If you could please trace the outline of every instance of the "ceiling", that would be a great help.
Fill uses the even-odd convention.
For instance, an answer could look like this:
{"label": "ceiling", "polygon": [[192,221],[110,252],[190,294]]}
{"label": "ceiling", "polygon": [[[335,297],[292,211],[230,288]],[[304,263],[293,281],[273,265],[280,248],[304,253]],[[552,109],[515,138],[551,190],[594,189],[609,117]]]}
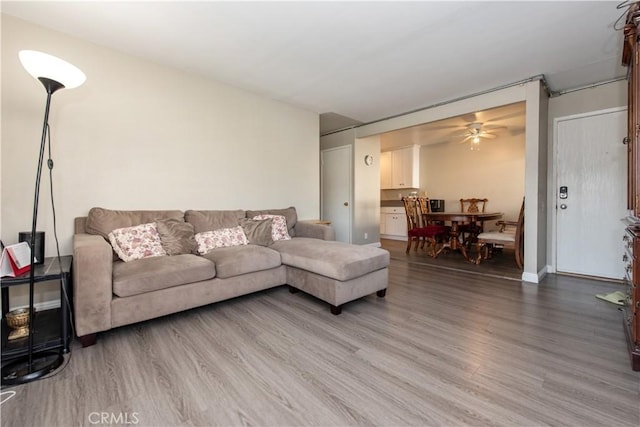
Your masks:
{"label": "ceiling", "polygon": [[551,91],[556,92],[623,77],[626,71],[621,66],[622,33],[613,27],[624,11],[616,7],[621,0],[616,1],[484,2],[431,1],[391,2],[340,1],[256,2],[170,1],[0,2],[1,12],[154,62],[212,78],[261,95],[319,113],[326,118],[323,132],[353,123],[366,123],[401,114],[544,74]]}
{"label": "ceiling", "polygon": [[520,136],[524,142],[524,135],[526,119],[525,115],[526,109],[525,101],[487,110],[468,113],[464,115],[428,123],[421,125],[385,133],[381,135],[381,149],[384,150],[412,145],[427,145],[451,142],[460,143],[467,136],[472,123],[482,123],[481,129],[487,131],[497,137],[509,136],[513,137]]}

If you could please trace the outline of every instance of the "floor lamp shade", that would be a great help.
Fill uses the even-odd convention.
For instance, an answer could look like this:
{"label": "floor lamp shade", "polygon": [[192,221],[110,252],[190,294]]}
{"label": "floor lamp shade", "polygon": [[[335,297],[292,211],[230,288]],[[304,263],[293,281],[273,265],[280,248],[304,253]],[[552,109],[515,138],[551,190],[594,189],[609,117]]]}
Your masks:
{"label": "floor lamp shade", "polygon": [[30,75],[37,79],[44,78],[52,80],[57,82],[66,88],[71,89],[82,85],[86,79],[85,74],[79,69],[73,65],[59,58],[42,52],[30,50],[23,50],[19,52],[19,58],[23,66]]}

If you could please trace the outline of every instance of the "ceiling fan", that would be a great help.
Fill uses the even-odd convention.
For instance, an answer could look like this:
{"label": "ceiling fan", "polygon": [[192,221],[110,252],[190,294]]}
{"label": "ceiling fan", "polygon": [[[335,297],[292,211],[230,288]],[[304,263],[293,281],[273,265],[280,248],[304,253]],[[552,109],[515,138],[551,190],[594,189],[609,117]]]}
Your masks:
{"label": "ceiling fan", "polygon": [[[464,143],[470,140],[470,149],[473,151],[478,151],[480,147],[480,142],[481,138],[494,139],[497,137],[495,134],[491,133],[487,130],[482,129],[484,123],[476,122],[472,122],[467,127],[468,129],[466,133],[461,136],[466,137],[459,143]],[[495,126],[490,129],[495,129],[500,128]]]}

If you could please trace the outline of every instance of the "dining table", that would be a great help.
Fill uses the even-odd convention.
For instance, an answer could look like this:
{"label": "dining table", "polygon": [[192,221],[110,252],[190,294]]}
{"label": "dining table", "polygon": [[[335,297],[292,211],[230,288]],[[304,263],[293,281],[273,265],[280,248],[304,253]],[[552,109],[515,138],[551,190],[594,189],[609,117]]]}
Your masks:
{"label": "dining table", "polygon": [[480,222],[502,219],[503,213],[499,212],[430,212],[428,213],[423,213],[422,216],[425,225],[434,221],[443,222],[449,221],[451,224],[448,241],[443,242],[442,246],[436,251],[434,257],[436,257],[446,250],[458,250],[466,260],[470,261],[465,245],[459,239],[460,231],[458,226],[462,223],[474,224]]}

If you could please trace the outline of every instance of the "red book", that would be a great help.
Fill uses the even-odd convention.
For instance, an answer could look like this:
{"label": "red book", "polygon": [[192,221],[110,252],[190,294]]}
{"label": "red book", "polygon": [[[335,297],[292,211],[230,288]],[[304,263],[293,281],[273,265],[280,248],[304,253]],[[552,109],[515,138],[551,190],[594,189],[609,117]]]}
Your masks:
{"label": "red book", "polygon": [[16,244],[7,246],[3,249],[0,261],[0,276],[3,277],[7,276],[12,277],[20,276],[30,270],[30,261],[31,253],[30,248],[27,242],[21,242]]}

